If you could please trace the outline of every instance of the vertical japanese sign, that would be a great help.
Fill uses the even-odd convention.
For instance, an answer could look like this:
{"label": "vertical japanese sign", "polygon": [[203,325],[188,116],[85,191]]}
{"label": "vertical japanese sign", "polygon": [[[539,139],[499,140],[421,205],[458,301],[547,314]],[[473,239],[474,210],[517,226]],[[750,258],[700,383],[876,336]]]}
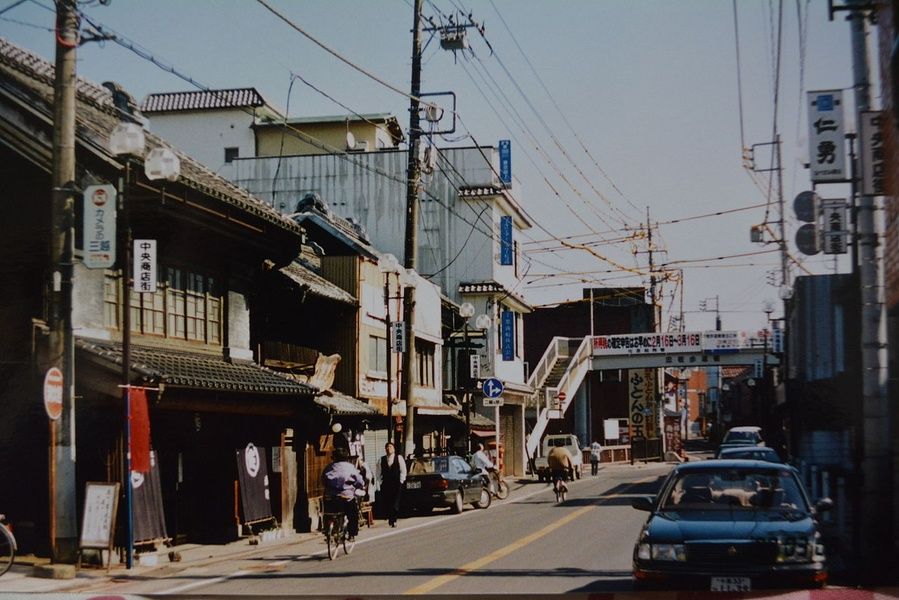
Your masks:
{"label": "vertical japanese sign", "polygon": [[860,142],[860,150],[862,166],[862,194],[873,196],[884,195],[884,176],[885,168],[884,143],[881,128],[883,121],[882,113],[878,111],[871,111],[861,113]]}
{"label": "vertical japanese sign", "polygon": [[84,192],[83,213],[83,238],[84,254],[83,263],[89,269],[108,268],[114,266],[116,251],[116,188],[112,185],[93,185],[86,188]]}
{"label": "vertical japanese sign", "polygon": [[502,354],[503,361],[510,361],[514,360],[515,350],[515,325],[514,312],[507,310],[502,311],[501,324]]}
{"label": "vertical japanese sign", "polygon": [[500,216],[500,265],[513,265],[512,216]]}
{"label": "vertical japanese sign", "polygon": [[511,144],[510,140],[500,140],[498,144],[500,165],[500,181],[505,184],[511,184],[512,180],[511,171]]}
{"label": "vertical japanese sign", "polygon": [[406,344],[406,336],[405,321],[399,321],[397,322],[391,323],[391,348],[394,352],[401,353],[405,352]]}
{"label": "vertical japanese sign", "polygon": [[133,271],[134,291],[142,293],[155,293],[157,286],[157,259],[156,240],[142,239],[135,239],[133,243]]}
{"label": "vertical japanese sign", "polygon": [[808,100],[810,169],[812,182],[827,182],[842,181],[847,179],[844,148],[844,131],[842,97],[842,90],[826,90],[824,91],[811,91],[807,93]]}
{"label": "vertical japanese sign", "polygon": [[642,369],[630,369],[628,372],[628,386],[629,416],[631,427],[631,439],[638,438],[647,438],[647,433],[645,409],[648,407],[648,392],[650,384],[646,376],[648,370]]}
{"label": "vertical japanese sign", "polygon": [[819,230],[821,234],[821,244],[824,254],[845,254],[847,250],[848,235],[847,206],[845,199],[822,199],[820,203],[820,215]]}

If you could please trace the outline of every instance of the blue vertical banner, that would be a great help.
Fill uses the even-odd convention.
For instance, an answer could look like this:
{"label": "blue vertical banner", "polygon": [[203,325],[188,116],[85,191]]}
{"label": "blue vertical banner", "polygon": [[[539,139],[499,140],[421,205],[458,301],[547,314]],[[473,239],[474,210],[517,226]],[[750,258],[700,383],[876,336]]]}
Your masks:
{"label": "blue vertical banner", "polygon": [[500,140],[498,143],[500,167],[500,179],[503,184],[511,184],[512,180],[511,169],[511,144],[510,140]]}
{"label": "blue vertical banner", "polygon": [[501,328],[502,350],[502,357],[503,361],[510,361],[514,360],[515,350],[515,325],[514,312],[505,309],[502,313]]}
{"label": "blue vertical banner", "polygon": [[512,216],[500,216],[500,265],[513,265]]}

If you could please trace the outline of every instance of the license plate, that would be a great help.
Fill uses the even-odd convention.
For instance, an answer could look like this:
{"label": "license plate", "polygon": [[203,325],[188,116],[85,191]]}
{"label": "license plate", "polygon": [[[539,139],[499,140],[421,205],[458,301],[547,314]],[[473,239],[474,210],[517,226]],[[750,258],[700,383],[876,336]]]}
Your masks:
{"label": "license plate", "polygon": [[409,489],[417,489],[421,488],[421,482],[419,481],[407,481],[406,484],[406,488]]}
{"label": "license plate", "polygon": [[711,582],[710,591],[723,592],[738,592],[751,591],[751,582],[750,578],[740,577],[712,577]]}

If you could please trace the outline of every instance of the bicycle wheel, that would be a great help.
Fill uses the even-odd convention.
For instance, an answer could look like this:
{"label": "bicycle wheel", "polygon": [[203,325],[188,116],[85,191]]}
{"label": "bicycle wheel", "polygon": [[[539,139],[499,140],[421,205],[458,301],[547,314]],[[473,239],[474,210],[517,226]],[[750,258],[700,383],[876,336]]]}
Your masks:
{"label": "bicycle wheel", "polygon": [[338,550],[338,540],[339,533],[335,519],[332,517],[327,519],[324,531],[327,543],[328,555],[332,561],[336,558]]}
{"label": "bicycle wheel", "polygon": [[565,502],[567,499],[567,489],[563,488],[560,493],[561,495],[561,502]]}
{"label": "bicycle wheel", "polygon": [[557,503],[561,502],[562,494],[562,490],[561,486],[556,485],[554,489],[556,500]]}
{"label": "bicycle wheel", "polygon": [[15,557],[15,547],[14,540],[11,533],[4,525],[0,525],[0,549],[0,575],[2,575],[8,571],[12,565]]}
{"label": "bicycle wheel", "polygon": [[344,517],[342,530],[341,531],[341,536],[344,552],[347,556],[351,553],[354,548],[356,543],[355,538],[350,539],[348,532],[348,521],[346,517]]}
{"label": "bicycle wheel", "polygon": [[499,477],[495,483],[495,494],[498,499],[504,499],[508,497],[510,489],[507,483]]}

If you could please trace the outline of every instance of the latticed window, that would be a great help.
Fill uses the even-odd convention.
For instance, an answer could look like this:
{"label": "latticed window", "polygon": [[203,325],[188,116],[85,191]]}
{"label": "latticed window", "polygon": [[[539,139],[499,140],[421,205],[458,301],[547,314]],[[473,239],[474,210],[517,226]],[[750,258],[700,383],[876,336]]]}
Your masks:
{"label": "latticed window", "polygon": [[[157,283],[157,291],[153,293],[141,293],[130,290],[131,314],[130,328],[134,333],[195,341],[218,345],[222,343],[222,301],[221,292],[217,290],[214,279],[205,275],[170,267],[161,270],[165,280]],[[107,327],[119,329],[121,325],[121,291],[120,276],[109,272],[104,282],[104,319]]]}
{"label": "latticed window", "polygon": [[415,340],[415,353],[416,361],[415,378],[417,384],[423,387],[435,387],[435,344],[421,340]]}

